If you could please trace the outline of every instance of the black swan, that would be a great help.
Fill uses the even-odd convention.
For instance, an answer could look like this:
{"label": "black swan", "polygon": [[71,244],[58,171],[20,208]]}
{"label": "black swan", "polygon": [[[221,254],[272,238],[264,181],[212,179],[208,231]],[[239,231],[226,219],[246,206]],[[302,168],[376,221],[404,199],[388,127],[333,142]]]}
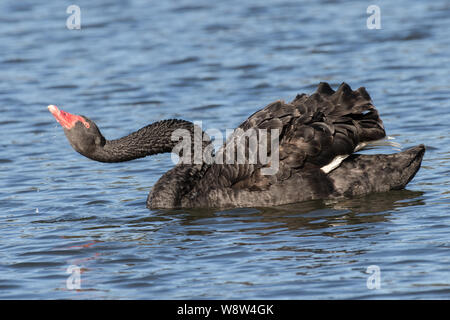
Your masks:
{"label": "black swan", "polygon": [[[353,154],[366,144],[386,137],[383,124],[364,87],[354,91],[344,82],[335,92],[327,83],[321,82],[313,95],[300,94],[291,102],[276,101],[256,112],[238,127],[244,132],[254,128],[259,136],[274,142],[270,135],[262,136],[263,129],[269,129],[277,134],[277,150],[267,147],[267,154],[277,154],[277,170],[270,174],[262,173],[274,163],[260,161],[250,162],[248,157],[240,163],[217,162],[205,161],[202,157],[200,162],[188,163],[181,161],[163,175],[153,187],[147,199],[147,208],[194,208],[267,207],[317,199],[325,199],[355,196],[404,188],[419,170],[425,150],[424,145],[419,145],[399,153],[370,155]],[[181,140],[172,138],[176,129],[183,129],[194,139],[197,126],[188,121],[172,119],[159,121],[114,141],[105,139],[95,123],[87,117],[69,114],[50,104],[49,110],[64,129],[65,134],[73,148],[82,155],[94,160],[104,162],[121,162],[159,153],[172,152]],[[201,148],[210,146],[209,137],[204,134]],[[184,149],[180,154],[180,161],[184,151],[191,157]],[[233,134],[226,144],[235,138]],[[244,139],[245,145],[249,145],[248,139]],[[225,145],[217,153],[223,152]],[[249,157],[250,152],[244,151]]]}

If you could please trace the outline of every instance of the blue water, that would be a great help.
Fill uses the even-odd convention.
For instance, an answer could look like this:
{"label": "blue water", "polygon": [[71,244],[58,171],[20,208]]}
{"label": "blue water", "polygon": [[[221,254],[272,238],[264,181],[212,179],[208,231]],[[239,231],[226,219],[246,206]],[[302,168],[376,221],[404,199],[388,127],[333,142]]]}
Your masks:
{"label": "blue water", "polygon": [[[220,1],[198,0],[170,1],[27,1],[1,1],[0,9],[0,299],[336,299],[450,299],[450,35],[450,5],[447,0],[425,1],[341,1],[237,0]],[[354,88],[365,85],[379,111],[389,135],[405,148],[423,142],[427,148],[421,170],[405,190],[334,202],[316,201],[275,208],[252,208],[232,210],[147,210],[145,204],[147,193],[160,176],[174,165],[167,154],[125,163],[104,164],[91,161],[73,151],[60,128],[45,106],[51,104],[95,120],[107,138],[118,138],[152,122],[173,117],[203,121],[203,128],[234,128],[256,110],[277,99],[292,100],[297,93],[311,93],[320,81],[328,81],[335,87],[345,80]],[[81,8],[81,30],[68,30],[66,8],[73,3]],[[381,29],[367,29],[367,6],[377,4],[381,11]],[[366,285],[370,276],[378,276],[380,288]],[[66,285],[70,276],[81,281],[79,289]],[[365,273],[370,265],[378,266],[380,274]],[[79,277],[66,271],[73,265],[80,271]],[[371,152],[396,152],[386,147]]]}

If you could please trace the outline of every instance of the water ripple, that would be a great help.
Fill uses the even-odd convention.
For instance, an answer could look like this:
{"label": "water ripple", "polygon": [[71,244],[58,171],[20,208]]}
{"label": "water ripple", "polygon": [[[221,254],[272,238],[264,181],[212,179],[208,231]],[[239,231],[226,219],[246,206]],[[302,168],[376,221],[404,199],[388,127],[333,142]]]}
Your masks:
{"label": "water ripple", "polygon": [[[2,136],[0,150],[0,299],[256,299],[337,299],[441,299],[449,296],[449,178],[450,139],[448,133],[450,88],[448,84],[450,8],[445,0],[430,3],[400,1],[381,3],[382,30],[367,30],[366,5],[349,1],[298,2],[285,0],[212,2],[205,0],[153,1],[150,8],[145,1],[114,2],[99,0],[88,9],[82,5],[82,30],[69,30],[65,27],[66,9],[52,1],[37,5],[27,2],[0,3],[0,79],[0,128]],[[382,117],[388,134],[405,147],[423,142],[428,147],[421,169],[407,189],[337,201],[314,201],[273,208],[252,208],[228,210],[148,210],[145,206],[147,194],[160,176],[172,167],[169,155],[160,155],[127,163],[105,164],[91,161],[74,152],[45,106],[55,104],[95,120],[106,137],[117,138],[155,121],[172,117],[203,121],[206,128],[233,128],[256,110],[279,98],[289,102],[298,93],[312,93],[320,81],[327,81],[335,88],[344,80],[353,87],[366,86]],[[381,267],[381,289],[369,290],[366,284],[370,264]],[[68,267],[74,265],[80,268],[82,284],[79,290],[67,289]]]}

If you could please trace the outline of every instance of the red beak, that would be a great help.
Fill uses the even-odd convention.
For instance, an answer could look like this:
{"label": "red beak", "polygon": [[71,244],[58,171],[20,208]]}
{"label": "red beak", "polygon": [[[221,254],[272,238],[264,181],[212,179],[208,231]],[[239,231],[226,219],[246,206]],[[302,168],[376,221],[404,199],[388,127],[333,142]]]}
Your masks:
{"label": "red beak", "polygon": [[62,127],[68,129],[72,129],[75,125],[77,121],[81,121],[88,129],[89,127],[89,123],[82,117],[78,115],[73,115],[69,113],[59,109],[55,106],[53,105],[49,105],[48,108],[49,110],[58,122]]}

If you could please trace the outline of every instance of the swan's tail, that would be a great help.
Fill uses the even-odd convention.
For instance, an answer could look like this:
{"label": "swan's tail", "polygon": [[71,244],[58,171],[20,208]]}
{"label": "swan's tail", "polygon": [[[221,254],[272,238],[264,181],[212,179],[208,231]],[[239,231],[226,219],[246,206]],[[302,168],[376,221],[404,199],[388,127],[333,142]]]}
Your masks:
{"label": "swan's tail", "polygon": [[356,146],[355,151],[356,152],[361,150],[372,149],[383,146],[391,147],[395,149],[397,151],[401,151],[402,147],[400,143],[393,141],[396,138],[389,136],[387,136],[381,139],[361,143]]}
{"label": "swan's tail", "polygon": [[382,192],[404,188],[413,178],[419,169],[425,152],[425,146],[421,144],[401,152],[393,154],[362,155],[356,154],[350,156],[337,168],[328,175],[333,181],[335,188],[336,196],[350,196],[366,194],[370,192]]}

